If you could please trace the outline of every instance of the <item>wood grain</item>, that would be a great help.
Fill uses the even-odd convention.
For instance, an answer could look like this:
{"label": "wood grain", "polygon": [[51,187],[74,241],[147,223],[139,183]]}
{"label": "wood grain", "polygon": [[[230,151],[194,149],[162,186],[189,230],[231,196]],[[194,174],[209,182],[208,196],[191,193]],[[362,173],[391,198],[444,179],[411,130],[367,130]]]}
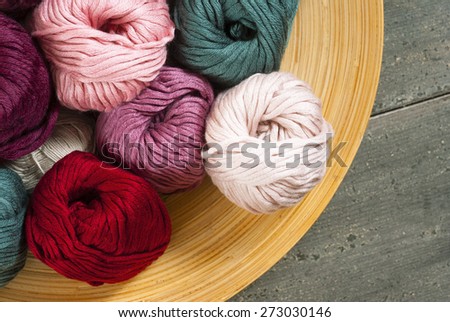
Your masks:
{"label": "wood grain", "polygon": [[342,186],[325,212],[303,239],[268,273],[232,300],[237,301],[420,301],[450,301],[450,95],[373,118],[354,163]]}
{"label": "wood grain", "polygon": [[385,0],[385,20],[386,18],[384,60],[378,96],[373,113],[374,115],[407,106],[450,93],[450,1],[434,0]]}
{"label": "wood grain", "polygon": [[[171,245],[165,255],[147,270],[131,281],[118,285],[110,285],[94,288],[79,282],[64,279],[31,257],[22,273],[10,284],[0,291],[0,300],[51,301],[216,301],[228,299],[264,273],[295,245],[317,219],[333,196],[349,169],[334,163],[322,184],[309,194],[299,206],[278,213],[272,216],[253,216],[232,205],[207,181],[198,190],[181,195],[172,196],[167,199],[169,210],[173,217],[174,231]],[[365,131],[377,90],[381,65],[383,37],[383,9],[382,0],[361,1],[357,0],[303,0],[283,66],[283,70],[290,71],[311,83],[324,102],[326,118],[333,124],[336,132],[336,142],[348,142],[341,155],[348,166],[352,162]]]}

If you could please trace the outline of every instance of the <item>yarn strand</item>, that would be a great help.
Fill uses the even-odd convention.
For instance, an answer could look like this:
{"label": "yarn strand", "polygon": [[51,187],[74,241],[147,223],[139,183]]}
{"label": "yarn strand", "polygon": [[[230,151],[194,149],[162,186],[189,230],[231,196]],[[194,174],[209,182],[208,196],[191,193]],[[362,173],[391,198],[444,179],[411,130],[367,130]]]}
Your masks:
{"label": "yarn strand", "polygon": [[256,74],[237,86],[219,95],[207,120],[206,138],[209,149],[205,153],[206,170],[212,178],[213,182],[228,198],[239,206],[253,213],[271,213],[277,210],[295,205],[312,189],[320,182],[326,172],[327,150],[327,140],[333,136],[332,126],[323,119],[320,100],[313,94],[310,86],[287,73],[273,73],[268,75]]}
{"label": "yarn strand", "polygon": [[244,1],[228,0],[223,1],[211,0],[180,0],[173,3],[173,16],[177,31],[176,37],[171,47],[172,56],[180,64],[209,78],[211,82],[221,87],[230,87],[236,85],[255,73],[268,73],[278,70],[288,41],[293,21],[299,4],[299,0],[248,0]]}
{"label": "yarn strand", "polygon": [[8,169],[0,168],[0,288],[3,287],[11,281],[25,265],[27,249],[23,232],[23,227],[28,198],[24,187],[20,179],[15,173]]}
{"label": "yarn strand", "polygon": [[166,0],[44,0],[35,10],[33,22],[33,36],[37,38],[51,63],[59,100],[64,106],[83,111],[93,110],[102,111],[109,111],[123,103],[132,100],[152,81],[157,77],[160,69],[165,62],[167,54],[166,44],[174,38],[174,25],[170,18]]}

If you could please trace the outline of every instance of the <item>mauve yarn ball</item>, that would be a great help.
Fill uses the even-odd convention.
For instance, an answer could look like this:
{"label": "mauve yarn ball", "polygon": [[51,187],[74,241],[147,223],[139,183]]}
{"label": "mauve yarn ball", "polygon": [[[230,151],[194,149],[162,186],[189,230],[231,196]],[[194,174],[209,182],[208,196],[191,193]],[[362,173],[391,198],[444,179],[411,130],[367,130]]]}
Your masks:
{"label": "mauve yarn ball", "polygon": [[5,286],[15,277],[25,264],[27,251],[23,229],[23,225],[28,201],[25,189],[18,175],[8,169],[0,168],[0,287]]}
{"label": "mauve yarn ball", "polygon": [[51,134],[58,116],[58,105],[50,102],[51,97],[50,76],[43,59],[34,45],[30,35],[15,21],[0,13],[0,126],[0,159],[15,160],[33,151],[43,144]]}
{"label": "mauve yarn ball", "polygon": [[29,248],[36,257],[65,277],[86,282],[94,286],[123,282],[137,275],[164,253],[170,240],[171,232],[171,222],[165,205],[151,185],[146,181],[127,171],[104,164],[96,156],[85,152],[73,152],[55,164],[53,168],[46,173],[34,191],[26,217],[25,230]]}
{"label": "mauve yarn ball", "polygon": [[132,100],[156,77],[166,60],[167,52],[166,44],[172,40],[174,35],[174,25],[170,18],[168,6],[165,0],[45,0],[34,10],[33,23],[33,36],[37,38],[51,64],[58,97],[61,103],[68,108],[84,111],[90,110],[109,111],[124,102]]}
{"label": "mauve yarn ball", "polygon": [[205,174],[201,153],[205,140],[204,136],[206,118],[214,99],[213,89],[206,79],[178,68],[166,67],[161,70],[160,75],[133,101],[123,105],[111,112],[101,114],[97,122],[96,135],[97,146],[104,159],[116,163],[146,179],[161,193],[174,193],[194,188],[202,182]]}
{"label": "mauve yarn ball", "polygon": [[81,112],[65,109],[61,109],[53,132],[50,138],[40,147],[31,153],[13,161],[4,162],[4,166],[16,172],[22,179],[27,190],[31,192],[45,173],[52,168],[55,163],[74,151],[90,152],[94,153],[94,136],[95,122],[94,117]]}
{"label": "mauve yarn ball", "polygon": [[177,30],[175,39],[171,47],[172,55],[177,62],[185,67],[205,75],[215,84],[221,87],[230,87],[238,84],[245,79],[256,73],[268,73],[279,69],[282,58],[289,39],[290,31],[300,0],[248,0],[244,1],[232,0],[180,0],[173,3],[173,17]]}
{"label": "mauve yarn ball", "polygon": [[256,74],[237,86],[219,95],[216,100],[207,121],[206,137],[209,149],[205,150],[206,168],[214,183],[227,198],[242,208],[254,213],[270,213],[296,204],[321,181],[326,172],[328,152],[327,142],[333,135],[333,130],[330,124],[323,118],[321,101],[313,93],[309,85],[290,74],[277,72],[269,74]]}
{"label": "mauve yarn ball", "polygon": [[36,6],[41,0],[0,0],[0,11],[2,11],[6,13],[10,13],[14,14],[21,13]]}

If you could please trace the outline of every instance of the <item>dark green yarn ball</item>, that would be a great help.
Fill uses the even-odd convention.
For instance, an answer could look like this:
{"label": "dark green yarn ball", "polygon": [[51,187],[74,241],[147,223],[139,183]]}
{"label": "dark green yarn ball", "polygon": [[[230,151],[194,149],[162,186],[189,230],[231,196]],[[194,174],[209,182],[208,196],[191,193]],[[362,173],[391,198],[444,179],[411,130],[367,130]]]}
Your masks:
{"label": "dark green yarn ball", "polygon": [[177,28],[176,36],[171,48],[172,58],[185,67],[204,75],[217,85],[221,87],[230,87],[238,84],[250,76],[257,73],[269,73],[279,69],[284,52],[288,43],[291,27],[299,4],[299,0],[174,0],[172,4],[173,18]]}
{"label": "dark green yarn ball", "polygon": [[0,287],[4,286],[15,277],[25,264],[27,251],[23,230],[24,221],[28,200],[25,188],[20,177],[11,170],[0,168]]}

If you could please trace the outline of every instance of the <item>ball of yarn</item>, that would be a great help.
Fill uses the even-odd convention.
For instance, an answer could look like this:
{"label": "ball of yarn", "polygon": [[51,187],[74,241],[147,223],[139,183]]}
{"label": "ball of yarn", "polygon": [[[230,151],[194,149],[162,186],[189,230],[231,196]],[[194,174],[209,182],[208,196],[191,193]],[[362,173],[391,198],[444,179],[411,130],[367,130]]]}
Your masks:
{"label": "ball of yarn", "polygon": [[119,283],[135,276],[163,254],[169,243],[171,232],[171,222],[164,204],[156,192],[148,182],[122,169],[114,168],[103,163],[90,153],[74,152],[57,163],[51,170],[46,173],[36,188],[32,197],[26,219],[25,229],[29,248],[36,257],[61,274],[69,278],[84,281],[94,286],[106,283]]}
{"label": "ball of yarn", "polygon": [[27,195],[24,187],[19,177],[13,172],[7,169],[0,168],[0,287],[5,286],[8,282],[12,280],[23,267],[25,263],[27,250],[23,230],[23,226],[27,205]]}
{"label": "ball of yarn", "polygon": [[268,213],[297,204],[303,196],[319,183],[326,172],[327,150],[327,140],[333,133],[331,126],[323,119],[320,100],[314,96],[309,86],[292,75],[284,73],[273,73],[268,75],[256,74],[239,85],[220,95],[214,104],[207,122],[206,138],[209,150],[205,150],[206,168],[214,183],[231,201],[243,208],[255,213]]}
{"label": "ball of yarn", "polygon": [[65,109],[61,109],[55,128],[52,135],[41,147],[29,154],[17,160],[5,162],[4,166],[16,172],[22,179],[27,190],[32,191],[46,172],[52,168],[55,163],[74,151],[94,152],[94,133],[95,123],[93,118],[82,113]]}
{"label": "ball of yarn", "polygon": [[97,145],[106,160],[112,160],[148,180],[160,193],[171,193],[191,189],[201,183],[205,173],[201,153],[202,148],[205,143],[204,133],[206,126],[205,122],[214,98],[212,87],[205,79],[177,68],[165,67],[157,78],[132,102],[125,104],[111,112],[102,114],[98,119],[96,132]]}
{"label": "ball of yarn", "polygon": [[173,13],[174,21],[177,28],[176,36],[172,46],[173,56],[178,62],[188,68],[207,76],[215,84],[225,87],[230,87],[239,83],[255,73],[267,73],[278,70],[287,44],[293,20],[296,14],[299,0],[252,0],[248,1],[226,0],[222,1],[212,0],[180,0],[174,2]]}
{"label": "ball of yarn", "polygon": [[108,111],[124,102],[132,99],[154,79],[165,62],[167,54],[166,44],[173,39],[174,29],[165,0],[135,0],[131,1],[115,0],[45,0],[35,9],[33,22],[34,36],[38,38],[47,57],[51,62],[58,98],[67,107],[84,111],[89,110]]}
{"label": "ball of yarn", "polygon": [[0,0],[0,11],[2,11],[8,13],[19,13],[29,9],[37,5],[41,0]]}
{"label": "ball of yarn", "polygon": [[43,59],[39,54],[33,43],[30,35],[15,21],[0,13],[0,126],[0,159],[14,160],[31,152],[43,144],[50,135],[57,119],[58,109],[56,104],[50,104],[51,92],[49,74]]}

